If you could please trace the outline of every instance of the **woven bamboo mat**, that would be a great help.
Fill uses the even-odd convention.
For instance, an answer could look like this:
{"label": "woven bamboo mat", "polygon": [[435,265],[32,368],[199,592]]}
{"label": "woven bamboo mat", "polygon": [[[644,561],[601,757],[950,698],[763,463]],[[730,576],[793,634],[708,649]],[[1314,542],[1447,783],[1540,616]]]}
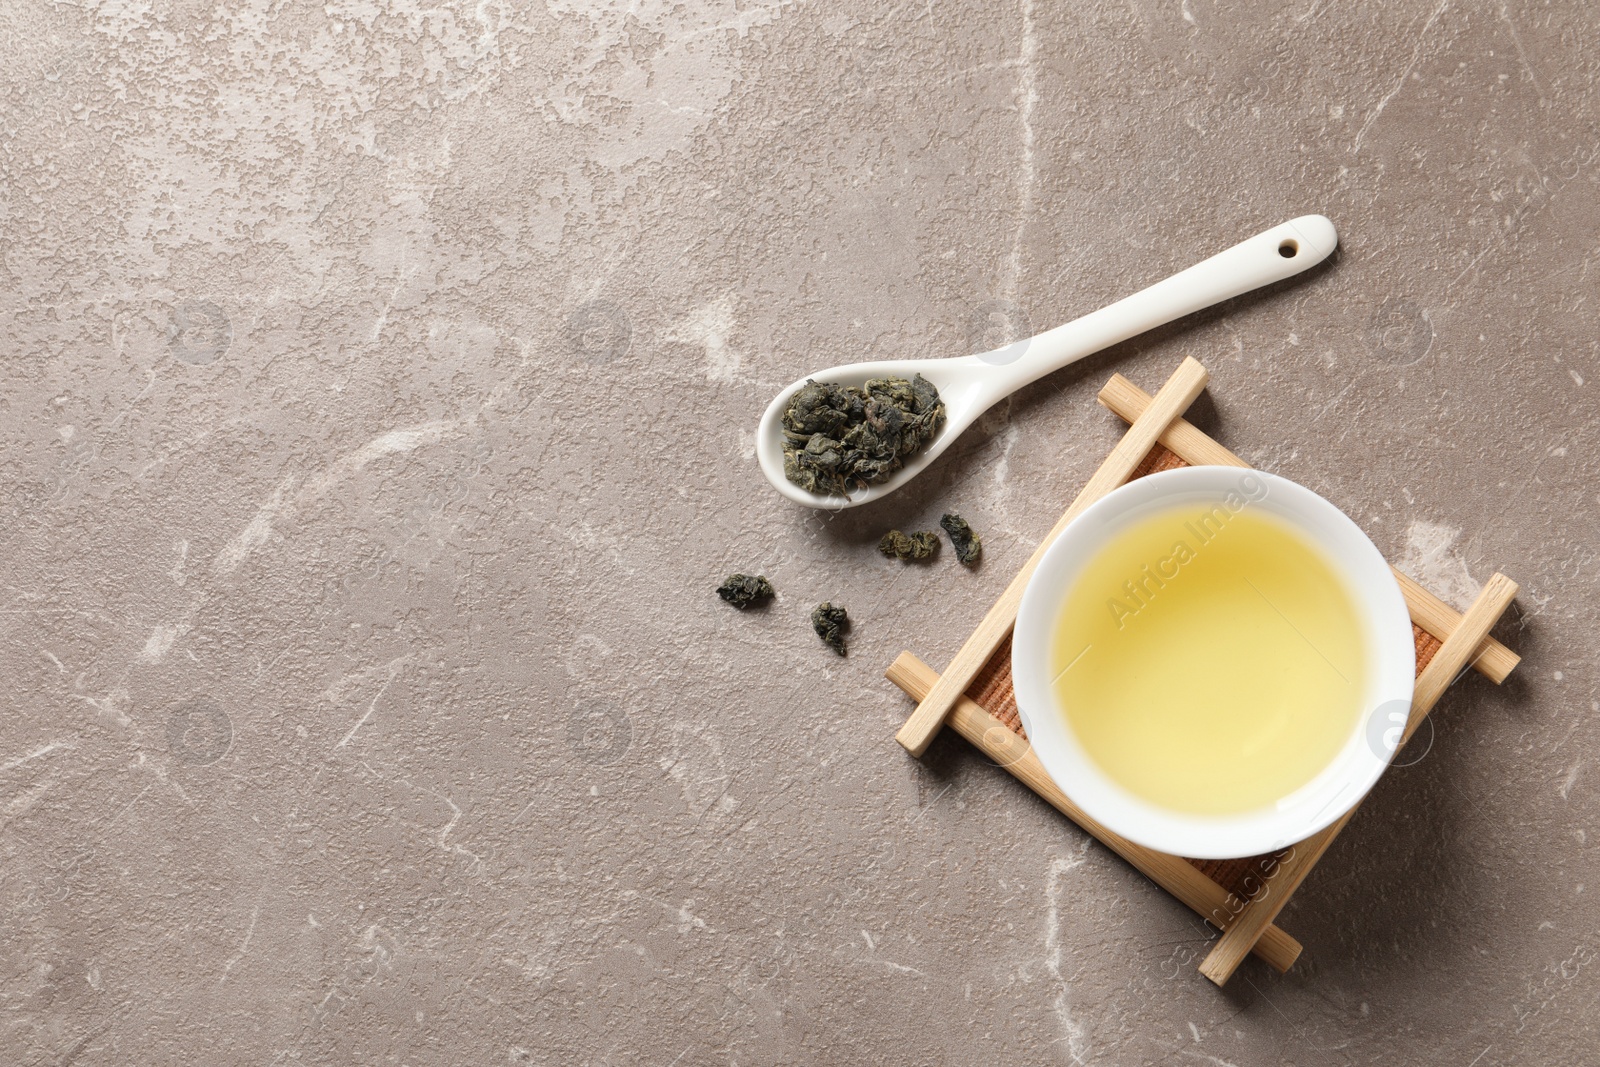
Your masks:
{"label": "woven bamboo mat", "polygon": [[[1158,394],[1150,396],[1117,374],[1100,393],[1099,401],[1130,425],[1127,432],[1023,570],[1006,589],[942,674],[905,651],[885,673],[920,703],[895,737],[912,756],[919,756],[953,713],[957,731],[1025,784],[1223,931],[1199,970],[1216,984],[1224,984],[1247,954],[1255,953],[1281,972],[1291,966],[1301,947],[1272,922],[1356,809],[1301,842],[1267,855],[1225,860],[1200,860],[1166,856],[1124,840],[1092,821],[1052,781],[1027,746],[1012,683],[1010,634],[1022,590],[1040,555],[1080,510],[1124,482],[1153,473],[1201,464],[1249,468],[1245,462],[1182,418],[1182,412],[1205,385],[1204,368],[1187,359]],[[1412,618],[1417,684],[1402,746],[1453,681],[1469,667],[1498,684],[1515,668],[1519,658],[1488,632],[1516,594],[1516,584],[1497,572],[1463,615],[1404,574],[1394,572]]]}

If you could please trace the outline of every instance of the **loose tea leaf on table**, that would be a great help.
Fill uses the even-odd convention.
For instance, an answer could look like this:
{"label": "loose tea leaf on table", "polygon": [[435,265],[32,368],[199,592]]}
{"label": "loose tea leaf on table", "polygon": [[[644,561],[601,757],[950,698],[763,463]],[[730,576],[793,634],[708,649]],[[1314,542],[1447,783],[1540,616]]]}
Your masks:
{"label": "loose tea leaf on table", "polygon": [[771,599],[775,594],[770,582],[763,576],[737,573],[728,577],[717,589],[718,595],[725,601],[742,610]]}
{"label": "loose tea leaf on table", "polygon": [[955,513],[947,513],[940,519],[940,524],[949,536],[957,558],[962,564],[970,566],[978,561],[982,553],[982,544],[981,539],[961,516]]}
{"label": "loose tea leaf on table", "polygon": [[818,495],[848,495],[850,491],[886,480],[934,437],[945,422],[945,408],[935,387],[919,374],[910,379],[888,378],[868,380],[861,389],[810,380],[794,394],[783,415],[785,475],[792,483]]}
{"label": "loose tea leaf on table", "polygon": [[887,557],[899,559],[903,561],[929,559],[937,552],[939,542],[937,534],[931,530],[907,534],[897,529],[887,532],[877,546],[880,552]]}
{"label": "loose tea leaf on table", "polygon": [[843,631],[849,627],[849,621],[845,608],[835,606],[829,602],[823,602],[816,607],[811,614],[811,622],[814,630],[821,640],[842,657],[846,654]]}

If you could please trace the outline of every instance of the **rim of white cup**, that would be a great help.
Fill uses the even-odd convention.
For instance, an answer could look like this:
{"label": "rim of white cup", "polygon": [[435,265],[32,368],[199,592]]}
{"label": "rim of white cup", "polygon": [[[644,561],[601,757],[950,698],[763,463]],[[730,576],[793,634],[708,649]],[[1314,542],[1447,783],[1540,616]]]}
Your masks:
{"label": "rim of white cup", "polygon": [[[1334,822],[1363,797],[1389,764],[1409,712],[1415,681],[1415,653],[1409,613],[1390,567],[1365,533],[1342,511],[1313,491],[1285,478],[1244,468],[1197,465],[1149,475],[1121,486],[1082,512],[1047,549],[1023,592],[1012,642],[1013,681],[1020,715],[1031,746],[1052,779],[1090,817],[1124,838],[1162,852],[1202,859],[1245,857],[1271,852],[1301,840]],[[1129,791],[1106,774],[1076,739],[1055,697],[1050,672],[1052,638],[1066,594],[1089,559],[1131,524],[1154,511],[1187,503],[1229,506],[1258,507],[1291,524],[1314,544],[1344,583],[1355,604],[1370,665],[1363,714],[1333,760],[1307,784],[1271,806],[1235,814],[1195,814],[1162,807]]]}

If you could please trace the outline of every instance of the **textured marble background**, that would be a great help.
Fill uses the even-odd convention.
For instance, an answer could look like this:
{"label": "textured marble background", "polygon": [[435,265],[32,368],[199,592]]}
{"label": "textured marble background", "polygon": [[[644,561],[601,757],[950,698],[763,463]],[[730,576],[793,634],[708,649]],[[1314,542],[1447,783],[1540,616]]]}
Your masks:
{"label": "textured marble background", "polygon": [[[1593,1058],[1600,1005],[1598,448],[1600,68],[1594,11],[1585,3],[1117,3],[444,3],[17,3],[0,8],[0,1062],[20,1064],[562,1063],[1563,1064]],[[1249,460],[1314,487],[1347,509],[1406,569],[1460,603],[1496,568],[1523,584],[1502,635],[1526,660],[1502,689],[1469,676],[1445,698],[1413,764],[1390,774],[1280,921],[1308,950],[1286,977],[1252,961],[1220,992],[1194,972],[1209,933],[1186,911],[953,738],[913,762],[890,740],[910,705],[880,674],[902,647],[943,665],[1120,431],[1092,396],[1114,368],[1153,390],[1186,354],[1213,372],[1200,421]],[[767,489],[753,462],[751,429],[770,394],[804,370],[873,354],[959,355],[1066,321],[1286,218],[1313,210],[1337,221],[1343,249],[1327,268],[1079,363],[995,409],[910,490],[838,517],[802,512]],[[982,569],[898,567],[871,551],[885,527],[923,525],[955,507],[987,537]],[[781,593],[767,613],[739,616],[710,591],[734,569],[767,573]],[[856,622],[849,659],[834,659],[804,622],[819,599],[846,603]]]}

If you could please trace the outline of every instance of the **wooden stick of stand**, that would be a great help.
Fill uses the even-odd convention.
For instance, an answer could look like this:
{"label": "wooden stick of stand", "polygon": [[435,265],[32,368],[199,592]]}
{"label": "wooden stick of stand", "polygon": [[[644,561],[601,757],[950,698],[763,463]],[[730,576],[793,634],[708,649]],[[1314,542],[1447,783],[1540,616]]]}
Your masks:
{"label": "wooden stick of stand", "polygon": [[[1218,465],[1248,468],[1249,464],[1182,418],[1172,420],[1158,442],[1192,465]],[[1443,641],[1460,626],[1463,616],[1401,571],[1392,569],[1400,586],[1412,619],[1420,627]],[[1099,393],[1099,402],[1129,423],[1136,421],[1153,401],[1152,397],[1120,374],[1116,374]],[[1520,661],[1518,655],[1494,638],[1485,635],[1473,658],[1472,666],[1496,684],[1502,682]]]}
{"label": "wooden stick of stand", "polygon": [[[1026,740],[965,695],[958,697],[947,722],[960,735],[1062,813],[1201,916],[1224,929],[1244,913],[1245,901],[1230,893],[1184,859],[1145,848],[1115,834],[1081,811],[1051,779]],[[887,678],[914,699],[923,699],[938,679],[935,671],[910,652],[903,652],[885,672]],[[1270,922],[1248,949],[1282,974],[1300,956],[1301,944]]]}
{"label": "wooden stick of stand", "polygon": [[[1220,986],[1226,982],[1253,948],[1253,939],[1267,930],[1281,910],[1355,812],[1355,806],[1332,825],[1296,845],[1220,937],[1200,967],[1201,973]],[[1407,740],[1458,674],[1466,668],[1489,631],[1516,595],[1518,586],[1503,574],[1495,573],[1418,678],[1405,736]]]}
{"label": "wooden stick of stand", "polygon": [[1209,373],[1193,358],[1187,358],[1145,408],[1045,539],[1000,596],[898,732],[895,739],[913,756],[920,757],[944,724],[946,718],[978,672],[1012,631],[1023,592],[1046,549],[1074,518],[1094,502],[1124,483],[1173,420],[1182,414],[1206,386]]}

